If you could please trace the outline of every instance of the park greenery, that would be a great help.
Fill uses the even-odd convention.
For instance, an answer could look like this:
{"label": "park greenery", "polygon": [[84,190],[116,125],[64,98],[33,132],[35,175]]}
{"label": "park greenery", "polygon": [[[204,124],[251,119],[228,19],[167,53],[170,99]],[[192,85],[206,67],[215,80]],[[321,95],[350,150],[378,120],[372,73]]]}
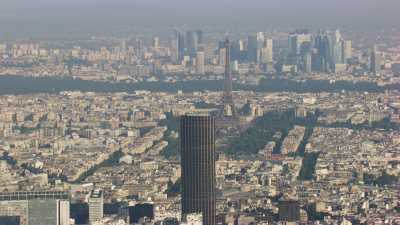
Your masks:
{"label": "park greenery", "polygon": [[167,130],[164,135],[164,140],[168,142],[168,144],[164,149],[162,152],[162,155],[167,158],[179,158],[180,154],[179,137],[178,138],[179,126],[179,118],[172,115],[172,113],[167,113],[166,115],[166,119],[160,122],[160,126],[166,126]]}
{"label": "park greenery", "polygon": [[[289,154],[293,157],[302,157],[302,167],[300,171],[298,179],[303,181],[315,179],[315,168],[319,153],[309,153],[305,152],[306,146],[312,134],[315,127],[319,126],[333,128],[347,128],[356,130],[371,129],[398,130],[399,126],[393,123],[387,118],[380,121],[370,123],[366,122],[361,124],[353,124],[349,121],[343,122],[339,122],[329,125],[318,122],[318,118],[323,113],[318,110],[308,113],[305,118],[300,118],[296,117],[294,108],[281,111],[272,111],[257,119],[252,124],[252,126],[238,136],[229,137],[225,142],[218,150],[232,156],[253,156],[257,154],[259,150],[263,149],[268,142],[273,141],[276,143],[273,153],[280,154],[282,144],[291,129],[296,125],[305,127],[305,134],[296,152]],[[162,151],[163,157],[179,159],[180,152],[178,132],[179,132],[179,118],[175,117],[169,112],[166,119],[161,122],[161,125],[167,126],[168,130],[163,138],[170,144]],[[395,177],[385,174],[377,178],[370,178],[367,174],[365,183],[373,185],[387,185],[393,183],[396,179]],[[202,107],[204,104],[200,104]]]}
{"label": "park greenery", "polygon": [[8,152],[3,152],[3,154],[0,158],[0,160],[5,160],[7,163],[8,164],[12,166],[16,166],[17,162],[12,156],[10,156]]}
{"label": "park greenery", "polygon": [[305,153],[302,162],[302,167],[301,167],[298,179],[304,181],[309,180],[313,180],[315,177],[315,168],[319,153]]}
{"label": "park greenery", "polygon": [[166,191],[164,192],[169,196],[178,196],[180,194],[181,190],[181,178],[180,178],[174,183],[171,181],[168,182],[168,187]]}
{"label": "park greenery", "polygon": [[[284,111],[275,111],[269,112],[255,121],[253,126],[240,135],[240,137],[234,137],[229,140],[228,146],[225,150],[225,153],[231,155],[239,155],[256,154],[269,142],[273,140],[276,144],[274,151],[275,154],[279,154],[282,143],[292,128],[297,125],[306,127],[304,138],[302,141],[298,150],[299,154],[303,154],[309,137],[311,136],[313,129],[317,122],[319,112],[309,113],[306,118],[296,118],[294,109],[288,109]],[[276,132],[281,134],[279,138],[275,137]]]}
{"label": "park greenery", "polygon": [[366,185],[383,186],[390,185],[394,184],[399,181],[399,177],[393,175],[387,174],[384,170],[381,175],[376,177],[376,176],[367,173],[363,175],[363,180]]}
{"label": "park greenery", "polygon": [[225,153],[229,155],[238,155],[257,154],[268,142],[272,141],[281,142],[284,135],[279,140],[273,136],[278,132],[284,134],[288,132],[294,125],[289,122],[295,113],[291,112],[270,112],[263,116],[259,118],[255,121],[253,126],[240,135],[240,137],[233,137],[228,140],[228,146],[225,150]]}
{"label": "park greenery", "polygon": [[88,177],[94,174],[97,170],[98,169],[104,167],[110,167],[118,164],[119,163],[119,159],[124,156],[124,153],[120,150],[118,151],[116,151],[109,156],[109,158],[99,164],[94,166],[87,170],[81,175],[80,174],[79,178],[74,181],[74,183],[79,183],[83,181]]}

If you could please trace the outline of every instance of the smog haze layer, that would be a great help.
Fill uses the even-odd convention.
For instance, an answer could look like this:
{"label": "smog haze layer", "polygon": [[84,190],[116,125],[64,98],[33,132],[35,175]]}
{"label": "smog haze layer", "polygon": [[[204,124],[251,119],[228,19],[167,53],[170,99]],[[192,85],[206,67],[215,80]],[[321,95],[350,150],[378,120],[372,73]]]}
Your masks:
{"label": "smog haze layer", "polygon": [[0,15],[1,39],[36,37],[40,38],[95,34],[105,34],[116,33],[127,28],[134,30],[158,30],[169,27],[183,25],[208,27],[218,29],[249,29],[306,27],[310,28],[333,27],[345,27],[363,29],[378,29],[398,27],[400,1],[396,0],[33,0],[1,0]]}

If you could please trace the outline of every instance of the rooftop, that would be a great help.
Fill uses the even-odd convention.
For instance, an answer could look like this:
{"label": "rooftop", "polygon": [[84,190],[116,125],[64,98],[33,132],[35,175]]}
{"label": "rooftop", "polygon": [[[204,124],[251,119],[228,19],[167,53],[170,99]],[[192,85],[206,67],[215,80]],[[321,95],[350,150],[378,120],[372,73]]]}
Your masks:
{"label": "rooftop", "polygon": [[35,191],[31,192],[10,192],[0,193],[0,201],[22,200],[27,200],[40,199],[44,200],[49,199],[66,199],[70,198],[68,192],[58,191]]}

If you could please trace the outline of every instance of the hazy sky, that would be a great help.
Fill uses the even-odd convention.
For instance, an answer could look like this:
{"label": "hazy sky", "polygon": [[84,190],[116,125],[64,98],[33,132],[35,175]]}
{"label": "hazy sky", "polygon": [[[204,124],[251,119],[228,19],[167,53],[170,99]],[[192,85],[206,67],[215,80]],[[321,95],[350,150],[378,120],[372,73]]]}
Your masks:
{"label": "hazy sky", "polygon": [[287,27],[321,27],[325,26],[338,27],[344,26],[366,28],[400,27],[400,0],[0,0],[0,35],[11,36],[15,33],[29,34],[30,32],[45,33],[79,30],[97,31],[101,30],[105,32],[110,31],[119,26],[131,26],[154,27],[178,25],[186,24],[195,26],[206,25],[222,26]]}

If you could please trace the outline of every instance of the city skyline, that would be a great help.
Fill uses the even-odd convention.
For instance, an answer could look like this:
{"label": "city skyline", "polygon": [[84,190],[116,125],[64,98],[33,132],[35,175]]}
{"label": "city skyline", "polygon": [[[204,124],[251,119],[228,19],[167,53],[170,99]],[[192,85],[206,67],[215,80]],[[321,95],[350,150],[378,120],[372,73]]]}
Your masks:
{"label": "city skyline", "polygon": [[[340,27],[365,30],[374,30],[399,28],[396,21],[400,20],[396,10],[400,5],[397,0],[387,0],[383,2],[375,0],[362,1],[358,0],[354,1],[336,0],[323,1],[313,0],[302,1],[286,0],[273,0],[263,1],[259,0],[241,1],[184,1],[180,0],[164,1],[157,0],[145,1],[139,0],[95,1],[91,0],[77,1],[58,1],[38,0],[33,2],[29,1],[13,1],[5,0],[2,4],[0,11],[1,24],[3,28],[2,36],[8,38],[16,37],[21,38],[39,37],[43,38],[58,37],[64,36],[69,37],[82,36],[84,32],[95,34],[117,33],[124,29],[144,31],[148,29],[161,29],[172,26],[186,24],[193,26],[206,27],[231,30],[236,30],[242,27],[248,27],[253,29],[307,27],[316,28],[329,27],[333,28]],[[96,25],[102,24],[102,30]],[[17,26],[25,30],[16,29]],[[232,15],[242,15],[237,17]]]}
{"label": "city skyline", "polygon": [[88,0],[0,0],[0,225],[400,225],[400,27],[399,0]]}

